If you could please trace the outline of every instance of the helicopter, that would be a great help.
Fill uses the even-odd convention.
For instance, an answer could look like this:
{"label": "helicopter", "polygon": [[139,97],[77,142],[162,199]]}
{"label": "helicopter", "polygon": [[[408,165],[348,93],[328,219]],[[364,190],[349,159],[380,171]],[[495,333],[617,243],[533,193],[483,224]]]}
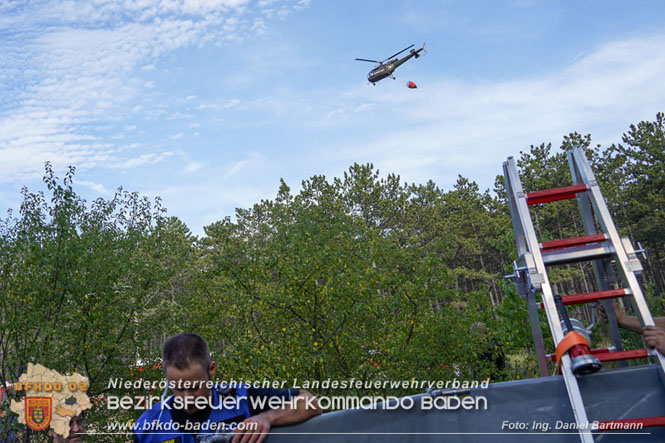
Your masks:
{"label": "helicopter", "polygon": [[[374,86],[379,81],[387,77],[395,78],[392,74],[398,67],[407,61],[412,57],[418,58],[420,52],[425,50],[425,43],[420,49],[412,49],[414,44],[411,45],[381,61],[367,59],[357,58],[354,60],[378,63],[378,66],[371,70],[368,74],[368,79]],[[411,48],[409,54],[400,59],[392,59],[392,58]]]}

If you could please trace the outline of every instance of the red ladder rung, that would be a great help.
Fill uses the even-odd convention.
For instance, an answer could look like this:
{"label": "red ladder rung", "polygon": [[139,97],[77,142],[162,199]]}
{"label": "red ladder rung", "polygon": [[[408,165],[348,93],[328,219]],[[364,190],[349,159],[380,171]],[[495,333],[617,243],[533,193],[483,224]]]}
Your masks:
{"label": "red ladder rung", "polygon": [[636,350],[609,352],[594,354],[601,362],[625,360],[641,358],[647,358],[649,355],[647,349],[636,349]]}
{"label": "red ladder rung", "polygon": [[[631,294],[631,291],[627,289],[614,289],[610,290],[600,291],[562,296],[563,305],[572,305],[590,303],[600,300],[605,299],[622,297]],[[544,303],[539,301],[539,307],[544,309]]]}
{"label": "red ladder rung", "polygon": [[[613,351],[609,348],[592,348],[594,349],[590,349],[590,350],[592,354],[597,356],[598,354],[609,353]],[[551,353],[553,354],[546,354],[546,358],[551,361],[554,362],[556,361],[556,353]]]}
{"label": "red ladder rung", "polygon": [[580,185],[576,185],[558,188],[544,190],[527,193],[527,204],[530,205],[575,198],[577,193],[586,191],[589,189],[585,183]]}
{"label": "red ladder rung", "polygon": [[614,431],[622,429],[630,429],[632,430],[637,429],[631,424],[642,424],[642,427],[652,427],[665,426],[665,416],[660,416],[656,417],[651,417],[627,419],[623,419],[603,421],[598,421],[596,431]]}
{"label": "red ladder rung", "polygon": [[[612,351],[608,348],[594,348],[590,350],[592,355],[596,356],[601,362],[610,361],[615,361],[642,358],[647,358],[649,355],[647,349],[641,349],[625,351]],[[556,361],[556,353],[551,354],[547,354],[546,358],[551,361]]]}
{"label": "red ladder rung", "polygon": [[593,234],[595,235],[590,235],[559,240],[543,242],[540,245],[542,253],[549,250],[561,249],[571,247],[584,245],[594,243],[602,242],[608,239],[608,236],[605,234]]}

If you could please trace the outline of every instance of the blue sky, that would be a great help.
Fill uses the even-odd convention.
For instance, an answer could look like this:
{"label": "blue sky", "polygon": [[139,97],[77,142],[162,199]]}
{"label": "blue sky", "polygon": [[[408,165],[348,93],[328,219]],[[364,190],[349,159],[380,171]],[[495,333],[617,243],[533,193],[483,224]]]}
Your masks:
{"label": "blue sky", "polygon": [[[491,188],[505,158],[542,141],[558,145],[569,132],[591,133],[595,144],[617,143],[630,124],[652,119],[665,109],[665,3],[657,1],[473,1],[220,0],[0,1],[0,214],[19,207],[21,186],[40,191],[45,162],[50,160],[61,177],[69,164],[77,166],[75,187],[89,202],[97,197],[110,198],[118,186],[152,197],[160,195],[170,214],[181,218],[195,234],[203,234],[203,227],[263,199],[275,197],[281,177],[297,192],[301,181],[313,175],[340,176],[351,164],[371,162],[384,173],[397,173],[407,182],[423,183],[430,179],[449,190],[460,174],[478,183],[482,189]],[[353,58],[383,59],[407,45],[427,43],[428,55],[399,67],[395,77],[370,86],[365,78],[372,65]],[[404,84],[411,79],[419,88],[411,91]]]}

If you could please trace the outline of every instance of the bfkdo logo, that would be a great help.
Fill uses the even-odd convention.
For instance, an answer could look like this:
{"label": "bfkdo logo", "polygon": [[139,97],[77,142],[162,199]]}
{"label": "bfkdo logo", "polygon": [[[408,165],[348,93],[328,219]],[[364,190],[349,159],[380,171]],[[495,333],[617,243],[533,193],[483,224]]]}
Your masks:
{"label": "bfkdo logo", "polygon": [[92,406],[86,392],[89,385],[89,379],[76,373],[69,375],[64,375],[38,364],[28,363],[27,371],[18,378],[20,379],[12,384],[17,397],[23,392],[25,396],[20,400],[10,400],[10,410],[18,415],[18,422],[36,431],[41,431],[49,428],[64,439],[69,437],[71,419]]}
{"label": "bfkdo logo", "polygon": [[52,417],[52,397],[25,397],[25,411],[26,413],[25,417],[26,425],[31,429],[38,431],[44,430],[50,425]]}

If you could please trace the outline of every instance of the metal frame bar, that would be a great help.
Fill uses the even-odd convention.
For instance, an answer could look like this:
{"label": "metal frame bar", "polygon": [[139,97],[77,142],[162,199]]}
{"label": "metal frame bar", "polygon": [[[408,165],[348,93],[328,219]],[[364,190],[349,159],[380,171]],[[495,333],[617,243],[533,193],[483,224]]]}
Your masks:
{"label": "metal frame bar", "polygon": [[[515,282],[519,296],[526,299],[527,307],[534,343],[534,347],[541,375],[542,376],[550,376],[546,357],[543,337],[538,312],[538,308],[535,297],[535,290],[530,289],[530,282],[527,274],[516,271]],[[518,193],[524,195],[518,176],[516,185],[518,186],[519,191],[513,189],[514,180],[509,173],[509,167],[508,162],[504,162],[503,167],[507,197],[509,204],[512,222],[518,254],[518,258],[514,263],[514,268],[521,268],[526,269],[533,268],[533,261],[527,248],[525,236],[519,216],[516,200]]]}
{"label": "metal frame bar", "polygon": [[[615,281],[614,275],[608,260],[600,258],[592,261],[592,265],[597,286],[601,290],[609,290]],[[586,235],[593,235],[597,234],[592,211],[590,192],[582,194],[578,194],[577,201]],[[602,300],[601,304],[607,314],[612,344],[619,352],[623,351],[622,339],[614,312],[612,300]],[[572,151],[568,151],[568,161],[574,185],[585,184],[583,179],[579,174],[575,158]],[[610,243],[613,256],[616,250],[610,240]],[[624,368],[627,364],[622,361],[618,364]],[[582,156],[586,164],[586,157],[583,152]]]}
{"label": "metal frame bar", "polygon": [[545,377],[550,375],[545,352],[544,339],[543,341],[542,331],[540,327],[540,319],[538,313],[538,306],[535,297],[535,291],[530,291],[527,295],[527,307],[533,339],[541,376]]}
{"label": "metal frame bar", "polygon": [[[545,308],[550,329],[555,343],[559,343],[564,337],[556,307],[538,242],[527,204],[527,198],[522,188],[514,158],[510,156],[504,164],[504,175],[506,179],[506,188],[510,204],[519,255],[524,255],[527,244],[533,260],[533,266],[526,270],[530,287],[529,291],[540,291]],[[577,381],[571,369],[571,360],[567,353],[562,356],[561,369],[575,419],[578,424],[583,424],[579,430],[580,440],[584,443],[592,443],[594,439],[587,423],[589,423],[581,394]]]}
{"label": "metal frame bar", "polygon": [[[515,272],[515,282],[519,294],[526,299],[533,336],[541,374],[548,374],[547,363],[537,309],[540,304],[545,310],[554,342],[558,343],[564,338],[546,269],[546,264],[567,263],[583,260],[591,260],[598,288],[597,292],[568,296],[568,302],[586,302],[597,298],[603,305],[608,315],[612,339],[616,352],[595,353],[601,361],[610,361],[651,356],[657,358],[660,368],[659,375],[665,384],[665,357],[655,350],[642,350],[623,351],[621,338],[610,298],[630,295],[642,326],[655,325],[636,275],[643,270],[629,240],[620,238],[582,146],[575,146],[567,155],[574,186],[533,192],[526,194],[523,190],[514,158],[510,156],[503,165],[507,194],[519,258],[514,262]],[[576,198],[584,226],[586,237],[575,238],[539,244],[527,205]],[[565,353],[561,358],[561,368],[574,416],[578,423],[589,423],[577,380],[571,370],[571,359]],[[628,288],[616,289],[616,277],[609,260],[615,256],[617,267]],[[591,443],[595,440],[588,427],[579,430],[580,440],[584,443]],[[541,292],[542,302],[536,303],[535,295],[537,291]],[[597,233],[596,221],[601,226],[602,234]],[[591,239],[602,242],[595,244],[587,244]]]}
{"label": "metal frame bar", "polygon": [[567,248],[541,251],[541,254],[546,265],[562,264],[567,263],[571,263],[584,260],[584,261],[597,258],[606,258],[612,256],[614,252],[612,245],[607,242],[586,245]]}
{"label": "metal frame bar", "polygon": [[[570,155],[571,172],[576,183],[581,182],[589,186],[590,190],[584,194],[588,196],[602,230],[607,234],[615,250],[617,267],[626,283],[632,292],[632,299],[642,326],[649,325],[655,325],[642,291],[634,271],[633,261],[635,257],[629,258],[613,221],[593,172],[588,164],[584,150],[577,145]],[[653,354],[657,360],[663,374],[665,374],[665,357],[657,351]],[[613,314],[610,302],[609,307],[606,311]]]}

